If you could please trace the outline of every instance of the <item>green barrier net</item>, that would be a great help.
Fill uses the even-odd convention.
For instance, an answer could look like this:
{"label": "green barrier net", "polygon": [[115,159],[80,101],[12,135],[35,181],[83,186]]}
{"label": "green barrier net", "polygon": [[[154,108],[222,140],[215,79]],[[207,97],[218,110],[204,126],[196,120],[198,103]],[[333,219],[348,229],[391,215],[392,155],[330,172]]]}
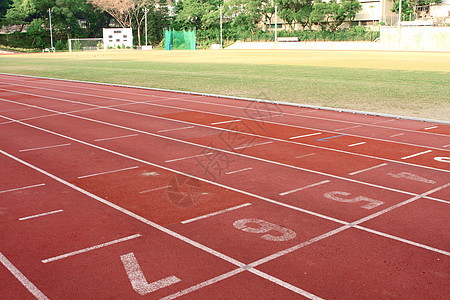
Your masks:
{"label": "green barrier net", "polygon": [[195,29],[186,31],[186,30],[181,31],[177,31],[169,29],[170,30],[165,30],[165,50],[196,50],[196,34]]}

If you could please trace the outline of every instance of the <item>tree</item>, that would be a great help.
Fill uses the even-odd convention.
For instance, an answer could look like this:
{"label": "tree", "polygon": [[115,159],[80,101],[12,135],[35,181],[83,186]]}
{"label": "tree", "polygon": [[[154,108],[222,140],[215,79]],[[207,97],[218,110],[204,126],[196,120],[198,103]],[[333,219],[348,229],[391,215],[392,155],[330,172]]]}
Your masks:
{"label": "tree", "polygon": [[145,8],[149,9],[151,7],[155,4],[153,0],[88,0],[95,6],[100,8],[100,9],[109,13],[122,27],[127,28],[133,28],[134,23],[135,24],[134,28],[136,29],[138,37],[138,42],[141,46],[141,31],[142,23],[145,17],[143,10]]}
{"label": "tree", "polygon": [[246,29],[250,29],[254,33],[262,19],[263,15],[263,0],[228,0],[225,5],[225,9],[226,13],[234,18],[232,25],[241,28]]}
{"label": "tree", "polygon": [[209,30],[213,26],[218,24],[219,16],[219,6],[223,4],[223,0],[185,0],[183,1],[178,1],[177,5],[175,6],[174,11],[176,14],[173,24],[177,29],[183,29],[195,27],[197,29]]}
{"label": "tree", "polygon": [[10,7],[12,3],[12,0],[0,0],[0,21],[5,16],[7,11]]}
{"label": "tree", "polygon": [[356,0],[343,0],[339,3],[335,0],[331,0],[328,2],[318,2],[313,6],[313,10],[310,17],[311,19],[311,24],[318,24],[324,30],[328,29],[334,32],[347,20],[352,21],[355,17],[357,12],[361,10],[362,8],[361,4]]}

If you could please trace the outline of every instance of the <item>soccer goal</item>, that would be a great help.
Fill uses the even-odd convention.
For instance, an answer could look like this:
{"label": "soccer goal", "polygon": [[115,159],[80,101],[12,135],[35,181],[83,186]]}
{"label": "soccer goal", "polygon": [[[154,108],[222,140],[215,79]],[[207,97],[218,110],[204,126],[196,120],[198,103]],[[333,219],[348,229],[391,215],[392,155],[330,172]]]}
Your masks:
{"label": "soccer goal", "polygon": [[70,39],[68,40],[69,52],[78,51],[92,51],[103,50],[105,49],[105,45],[103,39],[104,38],[80,38],[78,39]]}

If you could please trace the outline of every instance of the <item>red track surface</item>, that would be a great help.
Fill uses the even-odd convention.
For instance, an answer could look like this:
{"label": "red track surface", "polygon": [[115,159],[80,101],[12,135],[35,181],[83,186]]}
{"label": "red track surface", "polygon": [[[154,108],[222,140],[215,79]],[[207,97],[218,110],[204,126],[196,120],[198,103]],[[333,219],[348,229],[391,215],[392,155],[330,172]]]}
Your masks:
{"label": "red track surface", "polygon": [[122,299],[146,297],[153,299],[262,299],[341,298],[364,299],[394,298],[401,299],[445,299],[450,292],[450,125],[438,124],[161,91],[4,75],[0,77],[0,299]]}

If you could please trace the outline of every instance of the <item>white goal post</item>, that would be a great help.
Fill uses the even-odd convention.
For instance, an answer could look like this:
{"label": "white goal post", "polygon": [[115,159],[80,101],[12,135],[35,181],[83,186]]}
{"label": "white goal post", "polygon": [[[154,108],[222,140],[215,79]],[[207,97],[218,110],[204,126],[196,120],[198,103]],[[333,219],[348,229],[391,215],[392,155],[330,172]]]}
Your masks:
{"label": "white goal post", "polygon": [[78,38],[76,39],[70,39],[68,40],[69,52],[78,51],[91,51],[102,50],[106,49],[106,45],[103,40],[103,38]]}

